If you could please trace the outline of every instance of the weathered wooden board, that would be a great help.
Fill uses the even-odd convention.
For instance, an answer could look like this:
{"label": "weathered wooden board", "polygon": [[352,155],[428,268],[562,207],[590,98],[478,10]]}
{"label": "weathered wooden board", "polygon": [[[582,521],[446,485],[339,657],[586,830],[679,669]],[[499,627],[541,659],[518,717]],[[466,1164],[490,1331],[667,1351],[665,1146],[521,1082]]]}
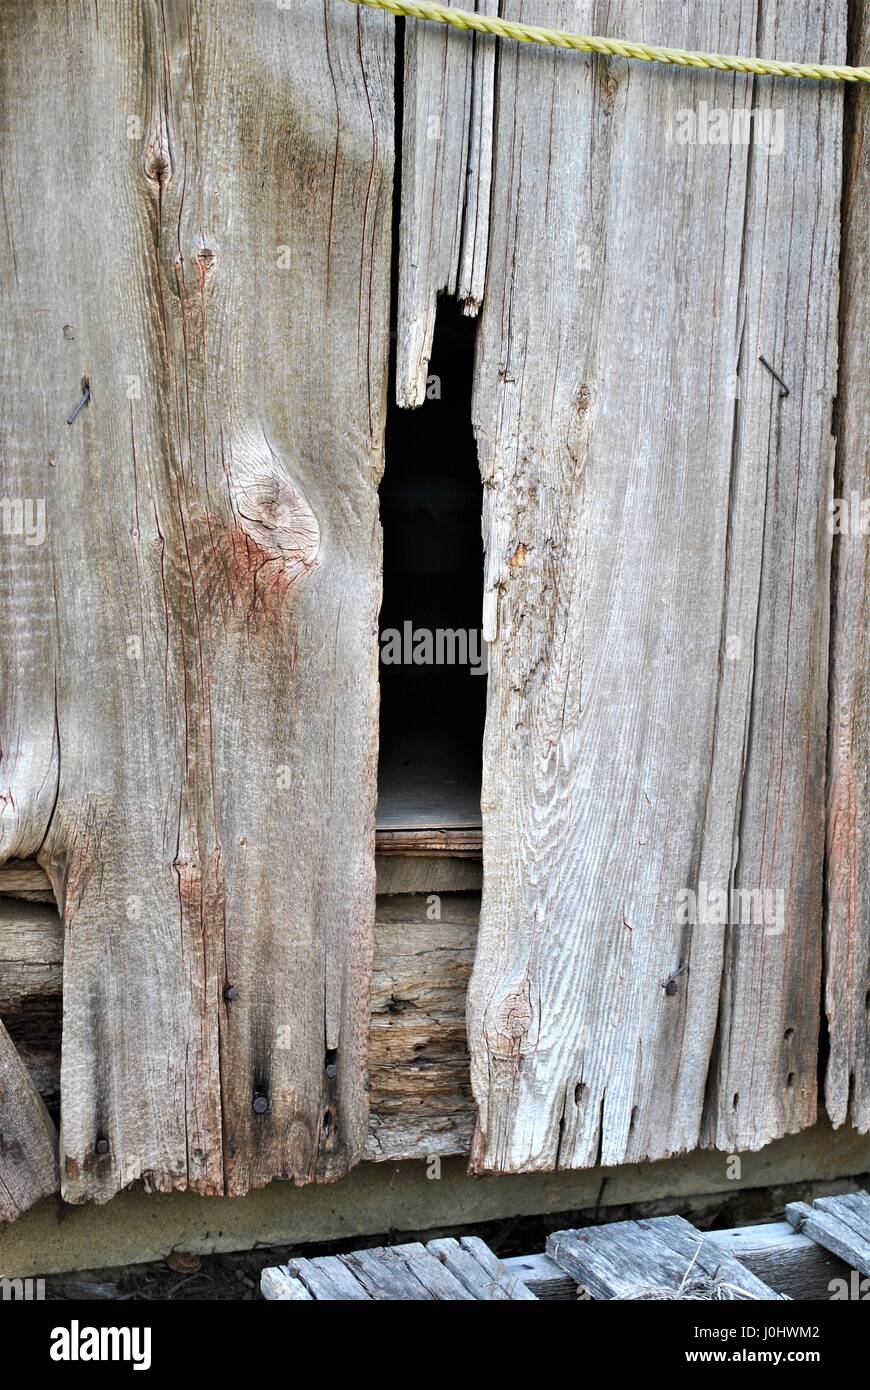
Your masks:
{"label": "weathered wooden board", "polygon": [[41,1198],[58,1190],[58,1139],[55,1127],[38,1092],[4,1026],[0,1021],[0,1222],[12,1221]]}
{"label": "weathered wooden board", "polygon": [[314,1298],[305,1285],[289,1268],[279,1266],[263,1269],[261,1276],[261,1291],[265,1299],[271,1301],[314,1301]]}
{"label": "weathered wooden board", "polygon": [[794,1229],[786,1221],[707,1232],[708,1242],[732,1255],[766,1283],[790,1299],[824,1301],[830,1300],[833,1280],[849,1276],[848,1268],[837,1258]]}
{"label": "weathered wooden board", "polygon": [[313,1259],[292,1259],[288,1265],[264,1270],[261,1279],[261,1291],[267,1300],[378,1301],[535,1301],[535,1295],[515,1276],[508,1276],[504,1267],[480,1239],[470,1238],[436,1240],[425,1246],[418,1242]]}
{"label": "weathered wooden board", "polygon": [[[479,832],[475,837],[476,849],[444,852],[440,844],[436,852],[395,851],[395,840],[392,833],[381,834],[376,831],[376,884],[378,894],[395,894],[479,891],[482,885],[481,842]],[[31,859],[0,866],[0,894],[40,902],[55,902],[50,882],[42,868]],[[429,832],[421,832],[424,840]]]}
{"label": "weathered wooden board", "polygon": [[[484,895],[479,945],[468,1004],[473,1085],[481,1112],[472,1165],[478,1171],[548,1170],[657,1158],[704,1143],[753,1150],[815,1118],[821,916],[832,447],[842,95],[835,87],[673,71],[505,45],[499,53],[489,259],[476,365],[474,416],[485,494],[485,634],[491,642],[483,791]],[[726,7],[561,0],[546,14],[550,24],[699,48],[835,61],[843,57],[845,5],[744,0]],[[686,902],[732,889],[748,894],[728,916],[740,925],[687,924]],[[506,16],[541,18],[530,2],[507,0]],[[787,399],[760,355],[786,376]]]}
{"label": "weathered wooden board", "polygon": [[36,1013],[44,1001],[59,1002],[62,995],[63,929],[55,910],[48,905],[0,899],[0,1019],[5,1023],[25,1012]]}
{"label": "weathered wooden board", "polygon": [[[371,1301],[370,1294],[337,1256],[324,1256],[312,1260],[295,1258],[280,1271],[286,1279],[301,1282],[312,1298],[323,1301]],[[263,1292],[267,1298],[271,1296],[267,1291],[264,1272]],[[284,1297],[280,1292],[277,1297]]]}
{"label": "weathered wooden board", "polygon": [[[834,1279],[848,1279],[849,1269],[842,1261],[785,1222],[704,1232],[706,1244],[734,1258],[776,1292],[790,1299],[824,1301],[831,1299]],[[578,1283],[546,1254],[508,1257],[504,1262],[507,1272],[522,1280],[542,1301],[574,1301],[578,1295]]]}
{"label": "weathered wooden board", "polygon": [[[397,395],[400,406],[419,406],[426,398],[428,364],[432,346],[438,294],[443,291],[458,296],[469,314],[477,313],[482,298],[487,249],[491,168],[495,40],[481,35],[469,36],[444,27],[412,22],[405,29],[398,304]],[[498,12],[498,0],[449,0],[454,6],[494,15]]]}
{"label": "weathered wooden board", "polygon": [[499,1259],[479,1237],[465,1236],[458,1239],[447,1238],[429,1242],[427,1247],[480,1301],[535,1301],[536,1295],[526,1284],[508,1269],[506,1262]]}
{"label": "weathered wooden board", "polygon": [[676,1215],[644,1221],[629,1221],[552,1234],[547,1240],[547,1254],[596,1300],[639,1298],[653,1291],[683,1292],[693,1281],[707,1279],[728,1285],[731,1296],[738,1301],[746,1299],[779,1300],[783,1297],[720,1247],[715,1246],[689,1223]]}
{"label": "weathered wooden board", "polygon": [[379,894],[426,894],[479,892],[482,886],[482,866],[478,856],[428,855],[400,855],[376,854],[377,889]]}
{"label": "weathered wooden board", "polygon": [[[370,1117],[365,1157],[378,1163],[469,1154],[475,1111],[471,1093],[464,1021],[466,988],[474,957],[480,897],[446,892],[442,896],[394,895],[377,901],[369,1037]],[[63,944],[56,913],[50,907],[0,900],[0,1020],[7,1023],[20,1056],[41,1095],[53,1112],[58,1108]],[[784,1184],[861,1172],[868,1162],[866,1141],[863,1152],[843,1130],[837,1147],[827,1126],[800,1142],[800,1161],[795,1169],[794,1152],[744,1167],[742,1185],[757,1186],[776,1179]],[[698,1191],[718,1192],[723,1186],[723,1176],[700,1154],[695,1161],[706,1175]],[[712,1214],[694,1203],[692,1215],[704,1224]],[[792,1190],[780,1194],[780,1204],[797,1194]],[[839,1162],[829,1161],[839,1147]]]}
{"label": "weathered wooden board", "polygon": [[[837,404],[837,461],[835,495],[830,697],[827,898],[826,1008],[830,1040],[825,1092],[828,1110],[835,1125],[849,1120],[864,1133],[870,1130],[870,802],[870,576],[870,379],[870,330],[867,313],[867,291],[870,284],[870,119],[867,101],[846,94],[846,140],[843,215],[840,358]],[[849,62],[870,63],[870,6],[859,2],[851,7]]]}
{"label": "weathered wooden board", "polygon": [[[2,859],[37,856],[52,878],[65,923],[61,1163],[67,1199],[106,1198],[138,1177],[154,1188],[237,1194],[281,1174],[299,1182],[340,1177],[362,1154],[366,1131],[365,1062],[372,938],[380,532],[376,507],[385,414],[393,122],[393,21],[334,1],[300,0],[289,9],[255,2],[33,5],[6,0],[2,65],[3,295],[10,350],[2,359],[4,488],[45,505],[45,543],[2,537]],[[86,379],[91,400],[71,426],[65,423]]]}
{"label": "weathered wooden board", "polygon": [[26,901],[45,902],[54,902],[54,895],[47,874],[35,860],[18,860],[0,865],[0,894],[19,898]]}
{"label": "weathered wooden board", "polygon": [[427,898],[404,896],[377,900],[370,1028],[369,1068],[371,1113],[366,1157],[389,1161],[420,1151],[435,1155],[469,1151],[474,1110],[470,1089],[465,1028],[466,993],[476,944],[479,897],[452,894]]}
{"label": "weathered wooden board", "polygon": [[576,1301],[584,1291],[579,1290],[577,1282],[547,1255],[543,1253],[529,1255],[508,1257],[504,1261],[506,1270],[525,1284],[539,1301]]}
{"label": "weathered wooden board", "polygon": [[786,1208],[786,1218],[794,1228],[843,1260],[848,1266],[866,1276],[870,1276],[870,1195],[866,1191],[841,1196],[816,1199],[811,1206],[801,1202],[789,1204]]}
{"label": "weathered wooden board", "polygon": [[[370,997],[368,1074],[370,1089],[370,1116],[364,1157],[378,1162],[468,1153],[475,1118],[465,1034],[465,993],[474,955],[480,896],[447,893],[427,896],[398,894],[377,901]],[[53,1107],[58,1105],[63,957],[63,933],[56,911],[48,906],[0,899],[0,1020],[9,1026],[25,1066],[44,1099]]]}

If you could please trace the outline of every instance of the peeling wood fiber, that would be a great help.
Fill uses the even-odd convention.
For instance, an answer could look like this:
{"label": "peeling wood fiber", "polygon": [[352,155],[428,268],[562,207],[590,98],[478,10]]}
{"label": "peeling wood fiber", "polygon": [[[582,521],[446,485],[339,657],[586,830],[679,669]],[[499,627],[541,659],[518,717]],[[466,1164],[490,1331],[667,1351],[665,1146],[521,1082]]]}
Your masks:
{"label": "peeling wood fiber", "polygon": [[[4,492],[45,501],[48,536],[41,547],[2,539],[1,860],[37,855],[53,884],[65,924],[61,1163],[65,1199],[106,1198],[139,1177],[153,1189],[238,1194],[282,1175],[301,1183],[339,1178],[362,1154],[367,1129],[366,1048],[372,943],[380,536],[377,507],[385,412],[393,126],[393,21],[318,0],[296,0],[292,12],[256,2],[39,5],[6,0],[2,62],[3,300],[12,344],[2,359]],[[65,423],[86,378],[90,405]]]}
{"label": "peeling wood fiber", "polygon": [[[396,389],[400,406],[417,407],[425,401],[428,365],[432,347],[438,294],[444,292],[457,296],[469,315],[477,314],[482,296],[487,252],[492,151],[493,92],[496,57],[495,39],[479,35],[472,37],[446,28],[411,23],[405,27],[402,146],[401,219],[399,246],[398,322]],[[480,0],[472,7],[484,14],[498,14],[498,0]]]}

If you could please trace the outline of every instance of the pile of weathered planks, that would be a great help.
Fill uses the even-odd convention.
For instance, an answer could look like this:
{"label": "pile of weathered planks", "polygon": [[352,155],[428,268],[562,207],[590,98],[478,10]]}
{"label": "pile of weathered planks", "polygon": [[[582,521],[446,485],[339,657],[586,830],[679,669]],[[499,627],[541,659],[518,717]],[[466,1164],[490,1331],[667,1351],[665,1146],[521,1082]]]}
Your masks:
{"label": "pile of weathered planks", "polygon": [[548,1237],[546,1254],[500,1260],[477,1236],[446,1239],[301,1260],[263,1270],[261,1292],[268,1300],[510,1300],[587,1298],[597,1300],[779,1301],[792,1298],[806,1300],[858,1297],[854,1284],[870,1272],[870,1195],[863,1192],[788,1207],[789,1223],[702,1234],[679,1216],[622,1222],[557,1232]]}

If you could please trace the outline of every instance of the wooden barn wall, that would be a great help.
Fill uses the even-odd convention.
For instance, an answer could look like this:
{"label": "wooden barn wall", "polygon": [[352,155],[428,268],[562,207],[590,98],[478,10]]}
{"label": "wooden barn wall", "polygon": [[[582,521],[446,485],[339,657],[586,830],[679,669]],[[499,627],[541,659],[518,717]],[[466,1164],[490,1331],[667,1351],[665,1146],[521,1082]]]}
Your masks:
{"label": "wooden barn wall", "polygon": [[[519,1171],[658,1158],[702,1143],[751,1150],[816,1118],[821,980],[829,594],[843,92],[836,87],[659,69],[506,44],[498,52],[492,111],[491,221],[475,375],[474,423],[484,484],[484,632],[491,642],[483,795],[484,900],[468,1013],[473,1089],[481,1111],[472,1164],[479,1170]],[[845,60],[846,6],[763,0],[693,8],[674,3],[506,0],[506,17],[695,48],[835,62]],[[761,924],[686,923],[679,909],[732,891],[765,896]],[[403,177],[424,184],[443,157],[407,132],[416,112],[406,104]],[[787,378],[787,395],[760,357]],[[708,134],[724,115],[729,134]]]}
{"label": "wooden barn wall", "polygon": [[[218,0],[207,4],[2,0],[2,82],[4,492],[45,502],[46,543],[3,545],[2,858],[36,855],[50,873],[66,926],[60,1156],[64,1197],[103,1200],[140,1177],[153,1189],[238,1194],[281,1175],[302,1182],[339,1178],[362,1155],[367,1128],[366,1049],[374,906],[374,826],[380,537],[377,496],[385,423],[394,100],[394,21],[317,0],[294,0],[293,8]],[[65,422],[86,381],[91,399],[71,426]]]}
{"label": "wooden barn wall", "polygon": [[[423,400],[439,293],[478,316],[472,416],[484,486],[484,632],[491,645],[483,788],[484,890],[478,936],[467,904],[407,953],[417,905],[381,910],[374,976],[374,824],[381,543],[377,501],[386,414],[396,32],[393,19],[336,1],[54,4],[1,0],[0,153],[4,215],[0,272],[5,320],[0,448],[4,495],[45,503],[46,542],[0,550],[0,864],[39,859],[62,909],[63,935],[0,913],[0,1082],[0,1218],[9,1219],[59,1184],[67,1201],[104,1200],[141,1177],[150,1189],[238,1195],[280,1176],[302,1183],[340,1178],[360,1159],[467,1150],[474,1172],[549,1171],[652,1160],[701,1146],[751,1151],[815,1123],[823,998],[831,1037],[826,1096],[833,1120],[868,1130],[867,544],[831,537],[830,498],[867,493],[867,174],[858,101],[843,88],[588,58],[405,25],[395,391],[403,408]],[[695,48],[829,62],[846,60],[847,0],[744,0],[699,7],[668,0],[500,0],[506,17]],[[62,970],[63,1044],[60,1073],[16,1034],[20,998],[40,993],[58,1008]],[[733,889],[764,919],[723,926],[714,904]],[[854,3],[849,60],[868,60],[865,7]],[[845,240],[837,379],[841,199]],[[86,383],[91,397],[71,426],[65,419]],[[687,922],[691,900],[714,920]]]}

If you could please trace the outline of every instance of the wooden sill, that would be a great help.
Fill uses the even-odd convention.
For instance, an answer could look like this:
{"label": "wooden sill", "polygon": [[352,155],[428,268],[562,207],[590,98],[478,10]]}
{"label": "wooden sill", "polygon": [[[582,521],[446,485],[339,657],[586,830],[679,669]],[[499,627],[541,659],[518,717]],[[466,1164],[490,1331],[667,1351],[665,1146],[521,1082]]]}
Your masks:
{"label": "wooden sill", "polygon": [[376,846],[378,854],[437,854],[478,857],[482,854],[482,838],[480,804],[480,771],[449,757],[435,763],[429,750],[417,750],[417,755],[402,762],[395,756],[382,761],[379,777],[379,795],[376,818]]}

